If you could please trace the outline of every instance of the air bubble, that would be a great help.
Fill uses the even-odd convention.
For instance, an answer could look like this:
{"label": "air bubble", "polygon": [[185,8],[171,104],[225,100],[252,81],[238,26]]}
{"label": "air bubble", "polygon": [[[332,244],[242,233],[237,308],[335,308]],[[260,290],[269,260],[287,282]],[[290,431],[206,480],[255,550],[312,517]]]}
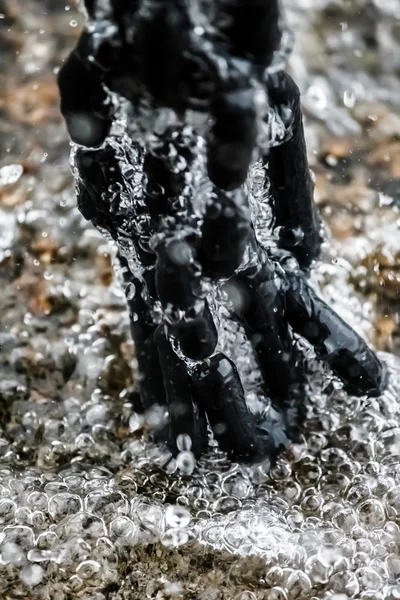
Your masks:
{"label": "air bubble", "polygon": [[275,586],[270,589],[268,597],[268,600],[288,600],[288,597],[286,591],[281,587]]}
{"label": "air bubble", "polygon": [[37,585],[41,582],[43,578],[44,572],[42,567],[38,565],[27,565],[21,570],[20,575],[21,580],[26,586],[33,587]]}
{"label": "air bubble", "polygon": [[[243,591],[234,596],[234,600],[257,600],[257,597],[254,592],[248,591]],[[270,598],[272,597],[270,596],[269,596]]]}
{"label": "air bubble", "polygon": [[190,522],[191,518],[190,512],[181,506],[177,506],[169,505],[166,509],[165,515],[166,521],[169,526],[173,528],[183,528],[188,526]]}
{"label": "air bubble", "polygon": [[92,560],[87,560],[79,564],[76,570],[77,576],[84,580],[89,579],[93,577],[99,573],[101,569],[101,565],[97,562]]}
{"label": "air bubble", "polygon": [[359,581],[361,587],[367,590],[374,590],[378,591],[381,590],[382,584],[382,580],[380,576],[374,569],[365,567],[366,568],[361,568],[356,571],[356,575]]}
{"label": "air bubble", "polygon": [[[380,398],[357,398],[345,392],[336,378],[315,358],[312,347],[301,339],[295,345],[307,365],[308,384],[304,440],[288,449],[271,469],[268,461],[255,467],[232,463],[211,437],[209,451],[195,462],[193,442],[187,435],[177,436],[178,458],[149,438],[147,430],[168,425],[167,408],[158,406],[143,416],[136,413],[136,393],[131,386],[141,384],[135,352],[129,336],[129,317],[125,302],[135,300],[135,286],[112,281],[102,235],[79,216],[66,170],[53,184],[54,158],[62,155],[61,130],[55,123],[39,132],[23,169],[0,168],[0,185],[10,186],[10,200],[20,202],[19,192],[29,190],[29,199],[16,207],[1,205],[0,264],[11,265],[6,274],[19,278],[4,289],[7,312],[0,338],[3,359],[0,392],[2,396],[0,454],[0,556],[4,586],[10,596],[104,600],[107,593],[120,595],[155,596],[224,596],[237,600],[311,600],[348,598],[400,600],[397,583],[400,576],[399,512],[400,506],[399,360],[382,353],[390,373],[390,388]],[[149,244],[153,226],[143,202],[143,189],[157,205],[168,190],[144,179],[142,154],[136,142],[143,143],[146,130],[157,131],[145,141],[158,157],[166,152],[173,176],[183,188],[172,200],[171,206],[184,224],[178,232],[176,214],[165,219],[156,242],[170,246],[170,258],[200,274],[193,252],[206,206],[214,206],[213,216],[218,219],[224,208],[206,179],[207,145],[191,126],[178,125],[180,117],[172,109],[155,111],[147,102],[137,103],[132,119],[119,97],[112,95],[109,107],[117,117],[103,149],[115,154],[123,178],[95,200],[120,227],[110,253],[125,255],[135,281],[148,279],[155,259]],[[356,210],[357,237],[323,244],[326,257],[310,271],[311,285],[369,340],[376,296],[358,297],[353,288],[353,266],[378,243],[393,244],[393,265],[397,260],[398,218],[392,198],[381,194],[373,211]],[[243,310],[247,297],[231,282],[218,290],[213,281],[195,283],[194,294],[207,299],[219,327],[219,348],[236,362],[250,410],[267,416],[271,403],[262,391],[262,378],[242,324],[227,319],[230,309]],[[335,50],[335,35],[314,41],[324,57],[334,55],[334,77],[329,77],[329,59],[316,74],[295,57],[306,109],[329,128],[342,130],[355,123],[343,104],[355,101],[345,90],[353,90],[357,101],[351,112],[361,111],[359,75],[367,89],[371,78],[352,69],[352,82],[342,74]],[[275,250],[276,243],[268,177],[269,153],[250,166],[245,188],[258,241]],[[289,138],[284,126],[294,116],[287,107],[267,108],[264,93],[256,85],[257,110],[264,111],[266,146]],[[49,35],[55,15],[37,15],[35,2],[29,2],[28,18],[15,17],[16,31],[28,29],[26,49]],[[23,51],[16,59],[16,69],[35,76],[28,88],[45,97],[48,89],[39,82],[46,71],[45,54],[53,75],[52,55],[42,44],[32,72]],[[374,90],[364,90],[371,102],[363,109],[370,136],[380,135],[394,117],[374,105]],[[289,11],[301,38],[308,34],[311,0],[296,1]],[[352,161],[341,161],[354,135],[337,134],[345,145],[331,142],[327,160],[352,174]],[[98,134],[97,122],[80,113],[71,120],[71,127],[89,142]],[[11,157],[30,133],[15,121],[5,147]],[[337,24],[343,23],[350,54],[362,36],[339,8]],[[315,188],[325,212],[347,211],[324,196],[327,181],[318,175]],[[320,136],[311,119],[306,132],[312,162],[320,159]],[[162,323],[162,307],[145,294],[154,323]],[[137,234],[143,235],[139,250],[149,258],[149,267],[140,264],[132,241]],[[214,21],[212,12],[200,22],[193,5],[194,22],[205,33]],[[172,550],[190,541],[177,555],[185,570],[171,569]],[[386,43],[393,33],[374,2]],[[171,147],[164,151],[156,137],[172,130]],[[21,240],[36,244],[20,262]],[[255,255],[248,249],[242,267],[254,267]],[[285,233],[296,244],[302,234],[290,227]],[[35,584],[31,566],[43,569],[41,581]],[[206,132],[209,124],[205,113],[196,121]],[[382,77],[379,98],[390,93]],[[284,268],[296,271],[299,265],[290,258]],[[42,319],[40,310],[48,311],[47,300],[52,304],[51,314]],[[363,266],[359,275],[367,283],[369,270]],[[56,152],[46,147],[47,138],[55,143]],[[213,9],[211,0],[201,0],[200,5]],[[31,170],[31,163],[40,167],[39,177]],[[47,114],[40,106],[33,118]],[[242,190],[228,194],[235,202]],[[130,318],[136,323],[141,317],[136,311]],[[370,241],[363,228],[375,232]],[[75,165],[75,180],[82,187]],[[20,579],[27,574],[29,585]]]}
{"label": "air bubble", "polygon": [[345,594],[349,597],[355,596],[359,591],[359,584],[356,575],[350,571],[341,571],[333,574],[330,578],[329,583],[329,587],[333,592]]}
{"label": "air bubble", "polygon": [[25,563],[25,555],[22,548],[17,544],[11,541],[3,541],[0,547],[0,551],[1,563],[5,565],[15,565],[17,566]]}
{"label": "air bubble", "polygon": [[54,520],[58,520],[78,512],[82,509],[82,502],[79,496],[77,495],[66,493],[59,493],[51,497],[48,504],[48,510],[50,515]]}
{"label": "air bubble", "polygon": [[173,528],[167,530],[164,534],[161,539],[161,543],[168,548],[174,548],[179,547],[187,543],[189,539],[189,535],[185,530],[177,528]]}
{"label": "air bubble", "polygon": [[121,492],[115,491],[102,490],[100,491],[95,491],[90,493],[85,497],[84,504],[87,511],[101,517],[116,516],[120,514],[128,514],[129,510],[129,501]]}
{"label": "air bubble", "polygon": [[59,541],[57,534],[53,531],[46,531],[39,534],[36,540],[36,544],[37,548],[46,550],[51,549],[55,547]]}
{"label": "air bubble", "polygon": [[17,505],[13,500],[6,498],[0,498],[0,522],[5,522],[9,521],[10,522],[13,520]]}
{"label": "air bubble", "polygon": [[130,301],[134,299],[136,292],[136,288],[134,284],[132,283],[128,283],[126,286],[125,291],[126,297],[128,301]]}
{"label": "air bubble", "polygon": [[358,508],[358,512],[360,520],[368,530],[382,528],[385,522],[386,518],[385,511],[384,507],[380,501],[376,499],[369,499],[361,503]]}
{"label": "air bubble", "polygon": [[312,556],[305,564],[305,571],[308,575],[313,585],[324,584],[328,582],[329,578],[332,573],[332,566],[321,560],[321,558],[317,556]]}
{"label": "air bubble", "polygon": [[111,538],[116,541],[119,545],[130,546],[134,544],[137,539],[138,535],[137,531],[137,527],[133,521],[127,517],[120,516],[122,517],[118,517],[112,521],[109,526],[110,534]]}
{"label": "air bubble", "polygon": [[86,419],[89,425],[94,426],[97,424],[106,424],[107,420],[108,410],[106,406],[99,405],[95,405],[88,410],[86,414]]}

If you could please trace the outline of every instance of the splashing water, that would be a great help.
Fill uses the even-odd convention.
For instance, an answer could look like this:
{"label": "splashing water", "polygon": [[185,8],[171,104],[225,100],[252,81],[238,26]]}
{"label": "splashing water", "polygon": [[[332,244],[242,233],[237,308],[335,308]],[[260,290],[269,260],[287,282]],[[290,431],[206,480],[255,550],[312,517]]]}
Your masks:
{"label": "splashing water", "polygon": [[[214,447],[195,465],[187,438],[179,440],[180,455],[175,459],[147,441],[147,422],[158,422],[164,415],[153,413],[145,422],[138,417],[131,385],[137,371],[123,292],[115,281],[110,284],[113,250],[79,216],[67,167],[67,145],[58,121],[41,122],[30,93],[29,115],[34,125],[26,125],[27,110],[17,113],[17,101],[4,100],[16,123],[6,137],[12,166],[27,162],[0,186],[1,238],[0,274],[7,279],[0,293],[0,309],[3,317],[0,335],[0,593],[1,597],[112,600],[140,598],[197,598],[201,600],[382,599],[399,599],[400,431],[399,425],[400,361],[392,354],[380,353],[390,370],[390,387],[379,399],[355,398],[344,393],[339,383],[316,362],[310,348],[302,348],[307,354],[310,375],[306,425],[300,443],[293,445],[269,472],[266,465],[249,469],[230,462]],[[297,33],[297,50],[291,62],[304,93],[311,163],[319,175],[315,149],[323,148],[328,128],[352,137],[364,127],[365,113],[377,119],[369,121],[374,146],[387,127],[395,127],[394,111],[379,116],[373,102],[396,104],[398,82],[392,74],[396,65],[382,59],[383,70],[372,72],[366,32],[375,30],[370,14],[363,20],[353,14],[364,2],[340,8],[328,0],[316,3],[300,0],[291,4],[290,18]],[[395,199],[387,205],[374,204],[365,214],[359,206],[353,219],[358,229],[351,237],[327,241],[323,259],[313,273],[313,283],[334,308],[370,341],[374,340],[373,324],[380,307],[373,296],[357,296],[350,279],[364,257],[382,242],[394,256],[399,251],[398,214]],[[11,25],[16,35],[26,31],[35,52],[27,52],[27,44],[13,61],[22,81],[32,72],[45,90],[42,73],[53,66],[55,28],[70,45],[70,21],[80,17],[57,6],[42,15],[38,3],[27,1]],[[243,334],[227,319],[222,307],[218,319],[223,347],[237,362],[246,387],[247,400],[255,412],[269,407],[259,393],[259,377]],[[247,181],[258,234],[266,245],[274,243],[269,237],[271,215],[264,183],[263,165],[255,163]],[[390,56],[391,39],[395,45],[394,2],[381,7],[374,3],[381,26],[376,33],[380,57]],[[354,108],[343,103],[343,85],[355,95]],[[233,290],[217,290],[229,302],[241,302]],[[326,215],[332,225],[337,207],[332,200]],[[19,103],[23,89],[9,91]],[[176,168],[185,167],[175,156]],[[140,177],[129,179],[137,187]],[[325,37],[315,35],[321,26]],[[201,171],[201,152],[196,172]]]}

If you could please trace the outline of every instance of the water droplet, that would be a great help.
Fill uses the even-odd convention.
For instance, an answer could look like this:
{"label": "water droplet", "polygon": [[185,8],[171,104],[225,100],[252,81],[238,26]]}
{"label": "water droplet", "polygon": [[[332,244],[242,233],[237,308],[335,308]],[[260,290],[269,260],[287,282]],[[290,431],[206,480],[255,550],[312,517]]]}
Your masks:
{"label": "water droplet", "polygon": [[192,441],[189,435],[187,434],[179,434],[176,441],[177,447],[179,451],[190,451],[192,446]]}
{"label": "water droplet", "polygon": [[23,173],[23,166],[19,164],[8,165],[0,168],[0,187],[15,184],[21,177]]}
{"label": "water droplet", "polygon": [[143,427],[144,423],[144,418],[143,416],[136,413],[134,413],[130,416],[129,421],[129,428],[130,432],[134,432],[137,431]]}
{"label": "water droplet", "polygon": [[351,90],[346,90],[343,95],[343,101],[344,105],[348,108],[352,108],[355,106],[356,102],[356,97],[353,91]]}
{"label": "water droplet", "polygon": [[178,468],[183,474],[187,475],[191,475],[194,470],[196,465],[196,461],[194,456],[192,452],[188,451],[181,451],[176,458],[176,463]]}
{"label": "water droplet", "polygon": [[128,301],[130,301],[134,299],[136,292],[136,288],[134,284],[132,283],[128,283],[126,286],[125,291],[126,297]]}

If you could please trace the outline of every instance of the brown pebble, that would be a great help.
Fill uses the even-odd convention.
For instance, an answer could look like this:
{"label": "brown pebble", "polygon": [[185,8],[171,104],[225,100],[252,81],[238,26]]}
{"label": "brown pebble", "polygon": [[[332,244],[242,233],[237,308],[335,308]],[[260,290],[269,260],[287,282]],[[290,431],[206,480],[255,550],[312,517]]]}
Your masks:
{"label": "brown pebble", "polygon": [[95,263],[96,271],[100,280],[101,284],[105,286],[109,286],[113,279],[113,269],[110,256],[108,254],[100,253],[102,254],[97,253],[95,256]]}
{"label": "brown pebble", "polygon": [[379,145],[372,151],[368,155],[366,160],[369,165],[383,168],[389,171],[390,175],[394,178],[400,178],[400,142],[396,141],[397,142],[384,143]]}
{"label": "brown pebble", "polygon": [[393,316],[389,315],[385,315],[378,318],[375,323],[376,336],[375,343],[378,350],[385,351],[392,351],[393,347],[393,335],[398,329],[398,325],[395,320]]}
{"label": "brown pebble", "polygon": [[23,84],[14,83],[9,82],[0,94],[0,100],[9,116],[13,120],[19,123],[35,126],[39,126],[49,122],[61,122],[61,115],[59,109],[59,97],[57,85],[55,79],[35,79]]}
{"label": "brown pebble", "polygon": [[354,236],[356,233],[354,225],[354,220],[350,214],[339,213],[341,214],[332,216],[330,223],[330,229],[334,238],[341,240]]}

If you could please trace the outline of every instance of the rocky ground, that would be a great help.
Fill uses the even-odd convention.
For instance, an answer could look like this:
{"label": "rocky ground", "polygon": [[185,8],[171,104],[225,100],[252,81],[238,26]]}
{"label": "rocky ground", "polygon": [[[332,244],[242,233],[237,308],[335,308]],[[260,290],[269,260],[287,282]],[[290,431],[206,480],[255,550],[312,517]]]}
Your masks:
{"label": "rocky ground", "polygon": [[190,600],[312,600],[326,598],[400,599],[400,415],[398,405],[400,385],[400,234],[400,5],[398,0],[287,0],[289,18],[298,36],[290,67],[302,90],[310,163],[316,177],[316,200],[329,227],[323,260],[312,276],[328,301],[379,350],[391,369],[390,389],[377,401],[346,396],[335,381],[321,382],[317,369],[311,388],[307,426],[301,439],[268,474],[260,468],[250,470],[230,463],[216,451],[203,458],[191,476],[162,470],[163,455],[144,440],[135,412],[135,354],[129,335],[124,299],[112,275],[112,250],[76,211],[66,131],[59,112],[55,74],[79,34],[82,20],[76,5],[53,0],[0,0],[0,596],[5,599],[32,598],[103,600],[165,599]]}

